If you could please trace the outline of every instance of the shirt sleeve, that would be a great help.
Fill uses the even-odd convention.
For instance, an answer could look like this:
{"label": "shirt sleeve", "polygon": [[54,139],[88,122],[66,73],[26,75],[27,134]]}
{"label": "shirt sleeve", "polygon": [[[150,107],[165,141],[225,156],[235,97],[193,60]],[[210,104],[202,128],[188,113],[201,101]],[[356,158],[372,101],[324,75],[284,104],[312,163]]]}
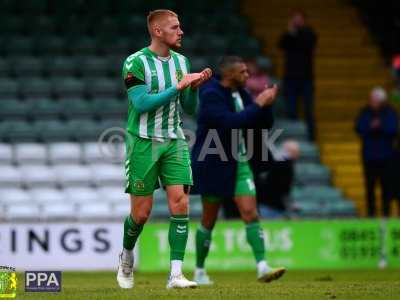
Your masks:
{"label": "shirt sleeve", "polygon": [[[189,86],[190,87],[185,88],[181,94],[181,102],[184,112],[190,115],[194,115],[196,113],[198,102],[199,96],[198,89],[193,89]],[[189,61],[186,57],[185,60],[187,70],[187,74],[191,72],[191,66]]]}
{"label": "shirt sleeve", "polygon": [[133,87],[137,85],[145,85],[145,82],[144,67],[143,63],[139,57],[134,55],[130,55],[125,61],[123,65],[122,72],[122,76],[126,89],[128,90]]}

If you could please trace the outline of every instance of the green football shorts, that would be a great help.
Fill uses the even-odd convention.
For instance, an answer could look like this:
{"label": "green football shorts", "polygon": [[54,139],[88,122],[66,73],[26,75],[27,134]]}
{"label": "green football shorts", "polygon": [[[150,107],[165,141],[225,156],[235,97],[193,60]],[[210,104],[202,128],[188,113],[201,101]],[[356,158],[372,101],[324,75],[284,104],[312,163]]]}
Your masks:
{"label": "green football shorts", "polygon": [[[236,179],[234,197],[246,196],[250,196],[255,197],[256,195],[256,191],[255,187],[253,174],[249,165],[248,161],[239,161],[238,163]],[[223,199],[220,197],[213,195],[202,195],[202,200],[205,201],[215,203],[221,202]]]}
{"label": "green football shorts", "polygon": [[141,196],[151,195],[155,189],[160,187],[159,180],[162,186],[175,185],[193,185],[189,149],[186,141],[181,139],[169,139],[162,142],[134,136],[127,141],[126,149],[127,157],[125,163],[125,168],[127,183],[125,192],[131,194]]}

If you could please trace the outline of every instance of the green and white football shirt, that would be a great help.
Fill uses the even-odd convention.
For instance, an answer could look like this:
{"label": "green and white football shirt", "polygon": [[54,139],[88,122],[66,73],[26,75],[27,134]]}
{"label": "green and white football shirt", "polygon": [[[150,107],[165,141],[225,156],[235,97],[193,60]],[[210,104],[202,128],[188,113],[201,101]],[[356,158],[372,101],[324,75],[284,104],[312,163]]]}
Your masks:
{"label": "green and white football shirt", "polygon": [[[147,47],[129,56],[124,62],[122,74],[124,80],[130,76],[134,76],[139,80],[144,82],[149,93],[159,93],[172,86],[177,84],[181,79],[183,75],[190,72],[190,67],[188,59],[184,56],[171,50],[169,58],[160,58]],[[133,104],[129,100],[127,129],[129,133],[144,138],[162,140],[166,138],[175,139],[185,139],[181,126],[181,122],[179,108],[181,93],[180,93],[165,105],[153,111],[140,113],[134,108]]]}

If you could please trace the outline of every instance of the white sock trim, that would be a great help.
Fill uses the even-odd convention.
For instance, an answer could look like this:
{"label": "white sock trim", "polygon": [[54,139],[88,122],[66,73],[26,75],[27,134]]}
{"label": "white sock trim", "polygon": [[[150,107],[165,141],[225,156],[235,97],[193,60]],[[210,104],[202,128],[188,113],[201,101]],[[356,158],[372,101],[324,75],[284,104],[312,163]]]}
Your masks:
{"label": "white sock trim", "polygon": [[182,267],[183,261],[179,260],[171,260],[171,274],[170,272],[171,277],[173,277],[178,276],[182,274]]}

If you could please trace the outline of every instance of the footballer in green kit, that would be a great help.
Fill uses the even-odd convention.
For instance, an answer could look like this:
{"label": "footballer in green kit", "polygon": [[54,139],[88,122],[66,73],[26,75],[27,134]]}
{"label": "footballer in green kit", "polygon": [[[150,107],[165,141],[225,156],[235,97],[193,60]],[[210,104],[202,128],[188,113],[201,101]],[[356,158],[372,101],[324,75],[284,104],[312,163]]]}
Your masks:
{"label": "footballer in green kit", "polygon": [[132,288],[134,284],[133,273],[133,248],[151,212],[153,199],[153,191],[162,185],[166,190],[171,217],[169,235],[171,270],[166,288],[181,288],[196,287],[196,283],[186,279],[182,273],[182,266],[188,235],[188,195],[192,180],[189,151],[181,125],[179,106],[190,115],[195,112],[198,100],[198,86],[211,77],[211,70],[207,68],[199,73],[190,73],[190,64],[186,57],[174,51],[180,48],[183,35],[177,15],[169,10],[156,10],[149,13],[147,20],[148,29],[151,37],[151,45],[127,57],[123,65],[122,74],[128,96],[128,113],[125,169],[127,182],[125,191],[131,195],[131,212],[126,218],[124,224],[123,249],[120,255],[117,278],[120,288]]}

